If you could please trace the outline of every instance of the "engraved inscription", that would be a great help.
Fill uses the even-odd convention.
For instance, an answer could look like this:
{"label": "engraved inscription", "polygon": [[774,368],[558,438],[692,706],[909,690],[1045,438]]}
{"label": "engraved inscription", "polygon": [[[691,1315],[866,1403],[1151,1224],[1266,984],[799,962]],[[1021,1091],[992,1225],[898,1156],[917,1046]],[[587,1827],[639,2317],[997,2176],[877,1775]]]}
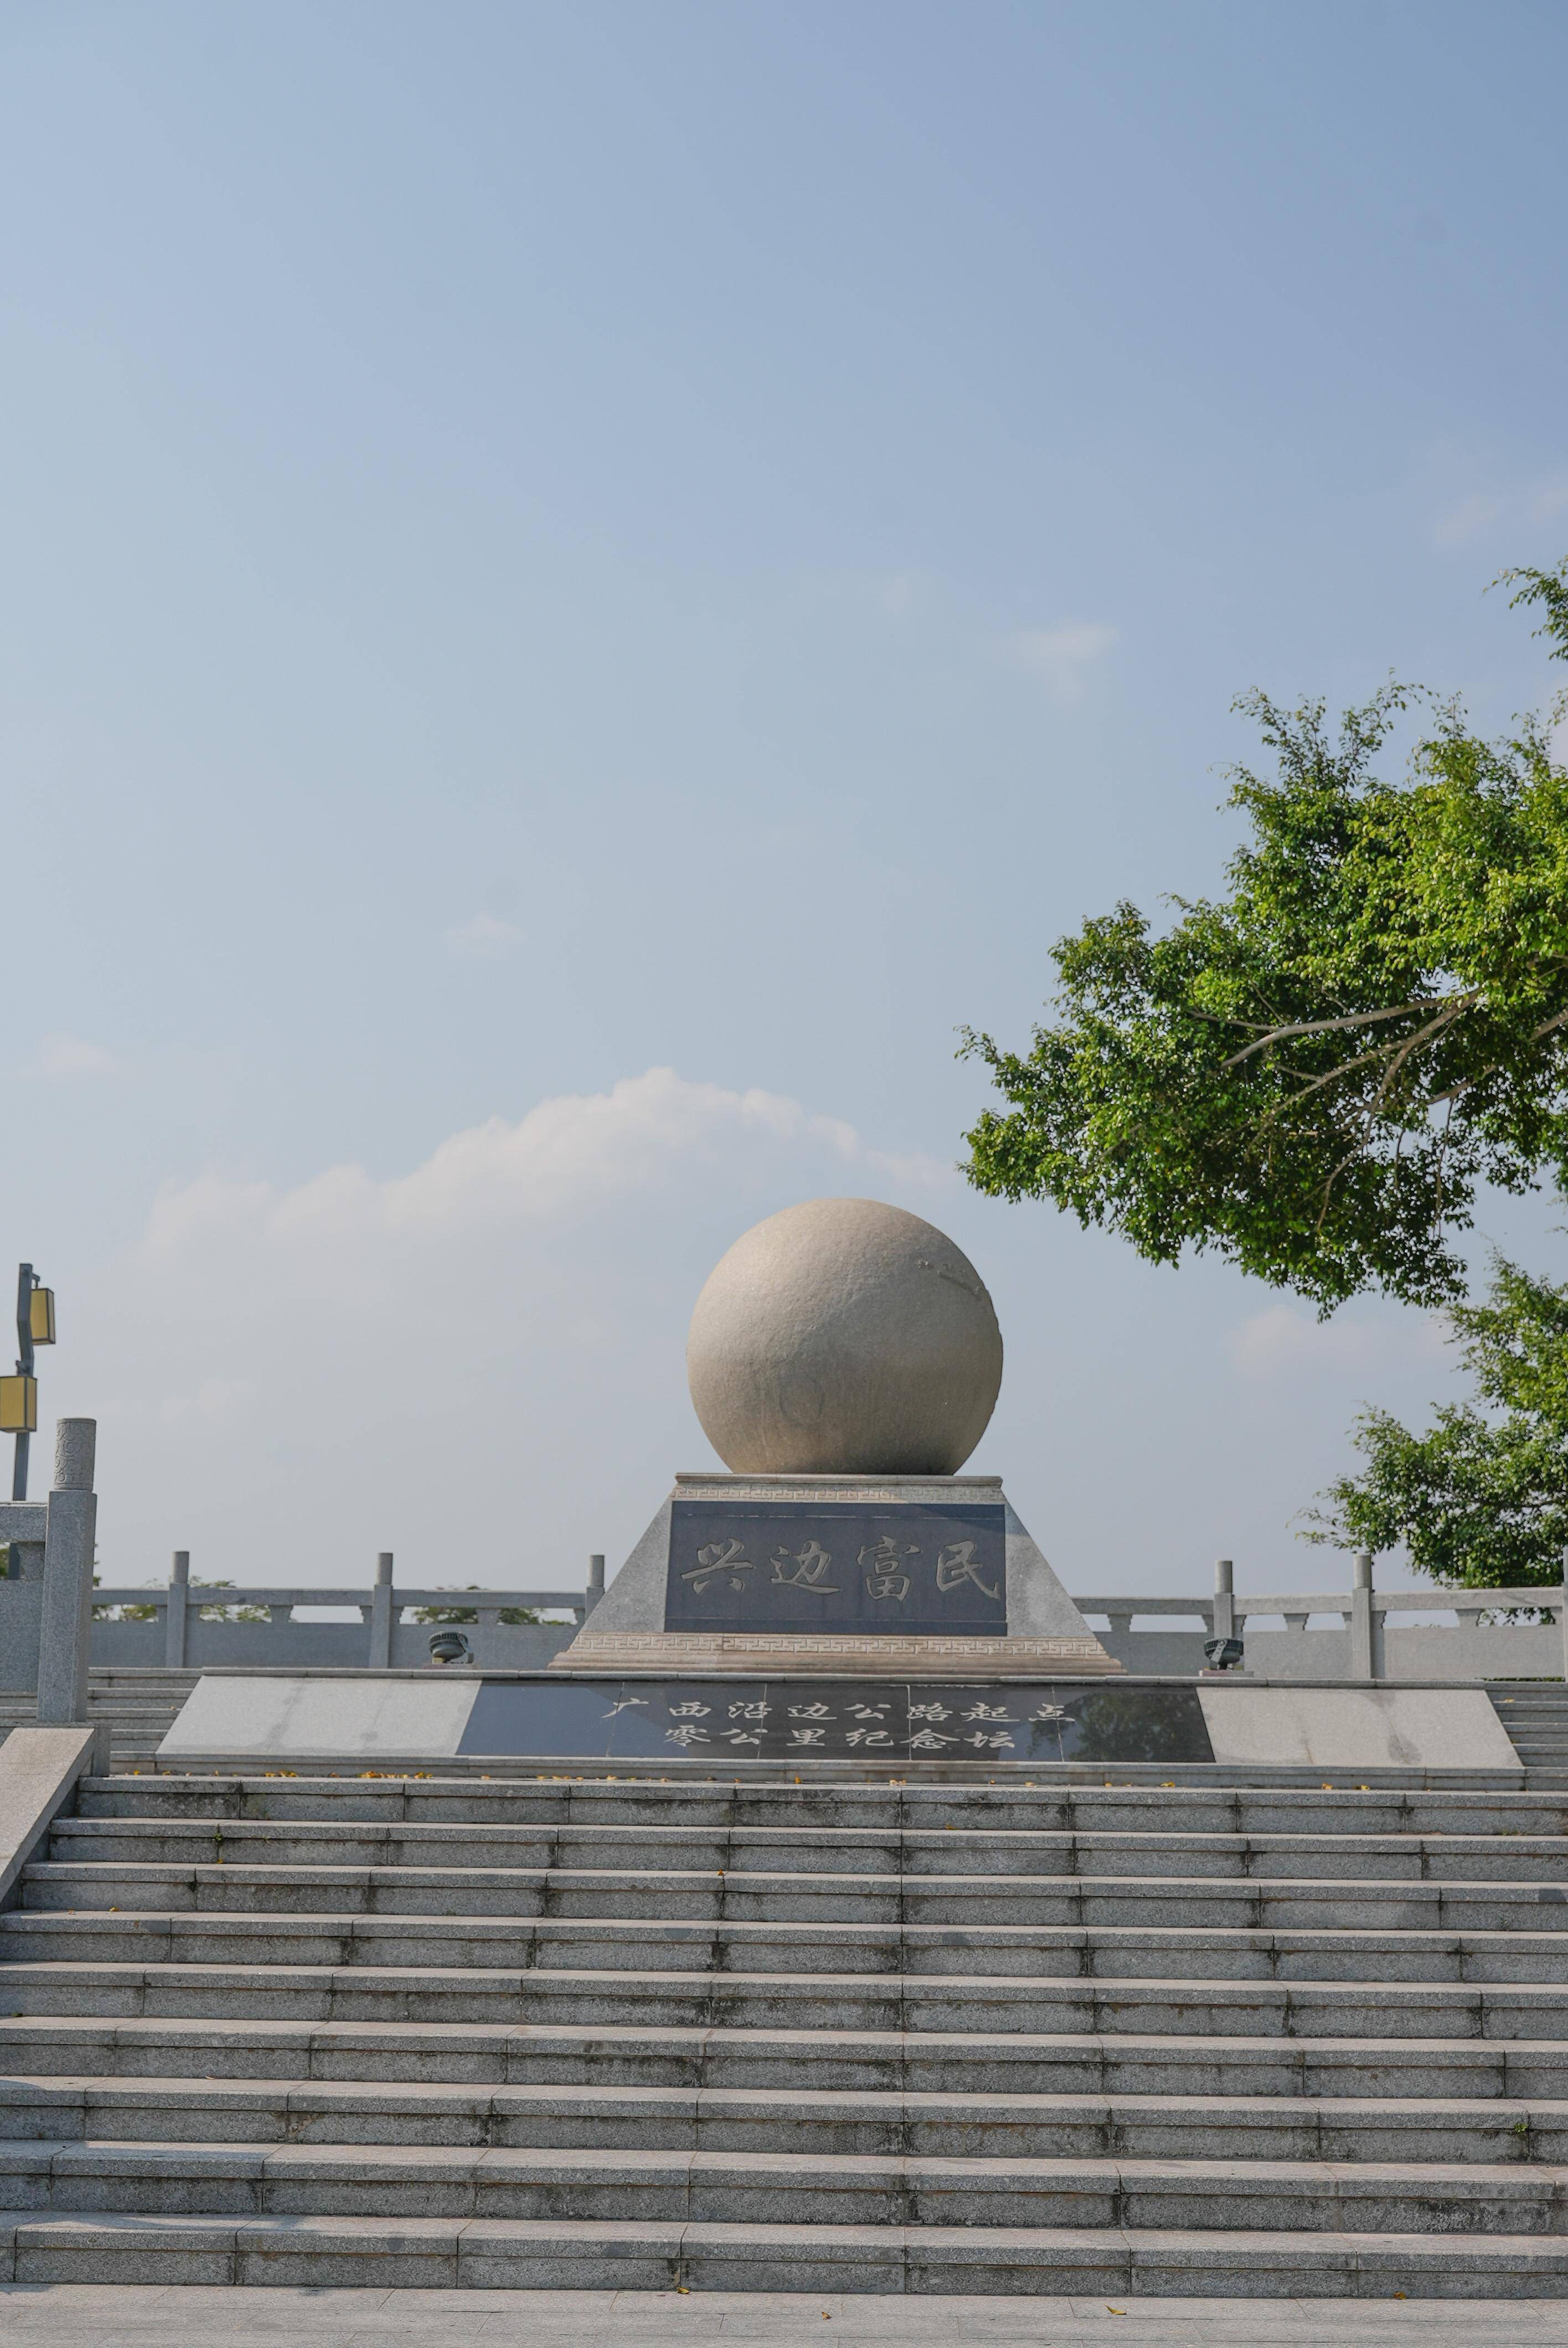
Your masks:
{"label": "engraved inscription", "polygon": [[723,1775],[741,1767],[839,1759],[897,1771],[903,1764],[942,1759],[1000,1770],[1043,1761],[1205,1762],[1214,1758],[1194,1688],[1037,1679],[998,1682],[975,1675],[932,1684],[905,1677],[878,1679],[783,1677],[743,1684],[716,1673],[621,1679],[606,1675],[569,1684],[538,1678],[481,1683],[460,1749],[463,1753],[599,1756],[610,1763],[641,1756],[655,1766]]}
{"label": "engraved inscription", "polygon": [[1007,1636],[1005,1509],[998,1502],[914,1502],[896,1509],[849,1501],[677,1499],[673,1502],[665,1609],[665,1632],[727,1634],[874,1635],[966,1638]]}

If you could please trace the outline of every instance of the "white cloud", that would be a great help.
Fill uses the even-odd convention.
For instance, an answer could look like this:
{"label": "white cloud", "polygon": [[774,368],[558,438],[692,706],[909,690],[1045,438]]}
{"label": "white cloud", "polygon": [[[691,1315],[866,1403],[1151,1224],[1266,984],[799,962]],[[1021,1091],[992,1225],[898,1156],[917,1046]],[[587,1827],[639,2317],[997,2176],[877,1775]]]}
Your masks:
{"label": "white cloud", "polygon": [[292,1189],[212,1175],[166,1189],[153,1209],[145,1242],[149,1256],[189,1259],[219,1233],[230,1244],[243,1231],[271,1254],[312,1255],[318,1248],[383,1247],[420,1237],[443,1239],[582,1213],[596,1204],[651,1187],[676,1169],[715,1164],[735,1150],[779,1145],[867,1170],[906,1187],[943,1181],[946,1171],[933,1159],[893,1156],[866,1148],[853,1127],[757,1087],[743,1092],[684,1079],[663,1067],[619,1083],[607,1094],[557,1097],[540,1103],[515,1124],[498,1117],[452,1136],[410,1173],[378,1180],[354,1164],[331,1168]]}
{"label": "white cloud", "polygon": [[912,610],[922,594],[927,583],[919,573],[909,572],[886,573],[874,583],[874,594],[878,608],[889,617],[901,618]]}
{"label": "white cloud", "polygon": [[485,911],[478,911],[463,922],[449,928],[446,934],[447,946],[456,953],[476,959],[497,958],[509,953],[523,942],[524,933],[520,928]]}
{"label": "white cloud", "polygon": [[948,605],[941,582],[927,572],[915,569],[838,572],[818,575],[811,591],[832,610],[855,613],[856,618],[903,621],[922,613],[929,616]]}
{"label": "white cloud", "polygon": [[253,1579],[360,1580],[378,1546],[405,1552],[409,1577],[564,1586],[581,1578],[581,1551],[628,1545],[679,1468],[709,1458],[684,1391],[684,1330],[700,1283],[723,1250],[755,1220],[798,1199],[837,1192],[890,1197],[938,1219],[959,1183],[948,1168],[875,1149],[849,1125],[762,1088],[733,1089],[656,1068],[601,1093],[559,1097],[451,1135],[413,1169],[382,1173],[343,1163],[292,1187],[217,1171],[165,1189],[134,1251],[73,1300],[69,1378],[52,1381],[51,1406],[102,1417],[102,1552],[120,1578],[155,1571],[170,1548],[190,1547],[208,1571]]}
{"label": "white cloud", "polygon": [[1447,547],[1465,544],[1484,533],[1501,516],[1503,508],[1497,499],[1473,493],[1463,499],[1439,516],[1433,525],[1433,539],[1438,545]]}
{"label": "white cloud", "polygon": [[1081,690],[1090,668],[1107,654],[1119,638],[1115,627],[1098,623],[1071,622],[1050,629],[1021,631],[1009,641],[1012,658],[1060,693],[1069,695]]}
{"label": "white cloud", "polygon": [[1465,490],[1463,481],[1484,469],[1484,461],[1465,454],[1457,454],[1441,469],[1448,478],[1433,485],[1435,497],[1442,499],[1431,526],[1434,543],[1441,547],[1463,547],[1486,535],[1500,537],[1503,531],[1516,534],[1556,519],[1568,506],[1568,477],[1560,472],[1506,481],[1492,491]]}
{"label": "white cloud", "polygon": [[1436,1358],[1444,1352],[1445,1325],[1440,1315],[1429,1314],[1413,1323],[1404,1318],[1388,1322],[1350,1318],[1342,1313],[1322,1322],[1302,1308],[1281,1303],[1254,1314],[1229,1333],[1228,1346],[1233,1363],[1244,1375],[1267,1376],[1307,1370],[1339,1371],[1387,1364],[1395,1359]]}
{"label": "white cloud", "polygon": [[85,1040],[56,1033],[42,1038],[37,1049],[37,1065],[42,1074],[57,1078],[106,1076],[114,1072],[117,1064],[113,1056],[103,1048]]}

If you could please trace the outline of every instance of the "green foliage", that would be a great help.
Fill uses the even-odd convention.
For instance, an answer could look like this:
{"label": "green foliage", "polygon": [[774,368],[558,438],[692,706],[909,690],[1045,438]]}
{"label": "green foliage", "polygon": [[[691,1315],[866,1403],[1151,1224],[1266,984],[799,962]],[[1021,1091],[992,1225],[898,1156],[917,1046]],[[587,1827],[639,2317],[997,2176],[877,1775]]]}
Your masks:
{"label": "green foliage", "polygon": [[[224,1606],[220,1605],[201,1606],[199,1612],[200,1620],[210,1622],[265,1622],[271,1618],[265,1607],[255,1605]],[[156,1604],[132,1603],[94,1605],[92,1612],[95,1620],[121,1621],[152,1621],[157,1619],[159,1609]],[[233,1587],[231,1580],[220,1580],[202,1586],[221,1589]],[[163,1589],[164,1583],[155,1581],[144,1586]],[[94,1574],[95,1587],[100,1582],[102,1577]]]}
{"label": "green foliage", "polygon": [[[269,1610],[260,1605],[202,1605],[199,1611],[199,1618],[202,1621],[215,1622],[266,1622],[271,1619]],[[231,1579],[218,1579],[203,1585],[210,1588],[225,1589],[234,1587]]]}
{"label": "green foliage", "polygon": [[1535,1278],[1500,1257],[1495,1258],[1488,1303],[1453,1307],[1449,1318],[1488,1414],[1471,1404],[1441,1406],[1426,1435],[1412,1434],[1386,1410],[1363,1411],[1353,1439],[1366,1464],[1358,1476],[1340,1478],[1321,1496],[1327,1506],[1309,1512],[1307,1539],[1346,1549],[1386,1550],[1404,1542],[1417,1570],[1444,1582],[1480,1587],[1561,1583],[1568,1529],[1568,1287]]}
{"label": "green foliage", "polygon": [[[477,1610],[457,1605],[440,1607],[424,1607],[412,1610],[412,1619],[416,1624],[476,1624],[478,1619]],[[508,1607],[499,1610],[498,1620],[502,1624],[519,1625],[538,1625],[547,1619],[536,1610],[524,1607]],[[471,1591],[479,1589],[482,1585],[473,1583],[463,1586]]]}
{"label": "green foliage", "polygon": [[[1059,1023],[1038,1028],[1026,1054],[967,1030],[964,1049],[986,1061],[1009,1108],[984,1111],[969,1135],[968,1179],[982,1191],[1013,1200],[1038,1196],[1125,1235],[1151,1261],[1173,1263],[1186,1246],[1215,1249],[1251,1273],[1313,1298],[1324,1312],[1368,1287],[1429,1305],[1463,1292],[1453,1235],[1468,1227],[1478,1182],[1518,1192],[1568,1170],[1568,772],[1552,760],[1547,717],[1527,717],[1498,743],[1470,734],[1460,706],[1391,684],[1331,731],[1318,700],[1287,711],[1259,692],[1236,704],[1257,721],[1275,774],[1234,770],[1229,803],[1247,817],[1251,835],[1231,861],[1224,900],[1175,902],[1181,918],[1162,938],[1130,902],[1057,944]],[[1506,573],[1515,602],[1540,603],[1554,656],[1568,658],[1568,561],[1557,572]],[[1432,713],[1403,782],[1379,780],[1373,766],[1400,713],[1419,702]]]}
{"label": "green foliage", "polygon": [[[133,1604],[119,1606],[106,1604],[94,1604],[90,1610],[93,1621],[132,1621],[155,1620],[158,1612],[157,1606]],[[95,1589],[101,1585],[102,1576],[95,1570],[92,1579]]]}
{"label": "green foliage", "polygon": [[[159,1610],[156,1605],[133,1603],[122,1605],[93,1605],[91,1617],[96,1621],[156,1621]],[[94,1581],[96,1587],[101,1578],[95,1575]]]}

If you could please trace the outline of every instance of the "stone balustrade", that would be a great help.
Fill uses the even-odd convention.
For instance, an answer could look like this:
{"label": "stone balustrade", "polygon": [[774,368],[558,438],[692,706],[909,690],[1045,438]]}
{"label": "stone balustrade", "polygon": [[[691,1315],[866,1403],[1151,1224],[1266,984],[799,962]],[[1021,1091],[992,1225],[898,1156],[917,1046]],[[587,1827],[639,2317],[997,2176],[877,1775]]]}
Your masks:
{"label": "stone balustrade", "polygon": [[[1249,1675],[1301,1680],[1563,1678],[1568,1602],[1562,1589],[1375,1589],[1370,1560],[1361,1559],[1350,1591],[1235,1593],[1228,1565],[1221,1562],[1214,1594],[1087,1594],[1075,1601],[1112,1655],[1130,1672],[1189,1676],[1204,1667],[1204,1641],[1220,1635],[1242,1635]],[[489,1668],[540,1669],[569,1642],[603,1590],[602,1559],[592,1560],[587,1590],[468,1590],[395,1585],[384,1553],[373,1585],[323,1587],[204,1584],[190,1580],[188,1557],[180,1551],[169,1584],[95,1588],[90,1661],[98,1667],[240,1665],[345,1668],[425,1664],[434,1626],[409,1619],[420,1609],[462,1607],[477,1619],[462,1626],[477,1660]],[[520,1609],[569,1617],[555,1623],[507,1623],[502,1614]],[[353,1621],[311,1619],[325,1609],[354,1612]],[[151,1611],[128,1620],[127,1608]]]}
{"label": "stone balustrade", "polygon": [[[425,1665],[436,1625],[412,1618],[423,1610],[461,1610],[475,1619],[458,1624],[477,1659],[491,1668],[539,1669],[569,1643],[603,1590],[603,1559],[590,1558],[589,1587],[571,1590],[465,1589],[394,1584],[391,1553],[381,1554],[373,1585],[323,1587],[202,1583],[190,1579],[189,1552],[179,1551],[168,1585],[98,1586],[94,1589],[90,1658],[93,1666],[201,1668],[225,1664],[339,1669]],[[519,1612],[568,1616],[561,1622],[521,1622],[503,1619]],[[321,1620],[326,1610],[354,1620]]]}
{"label": "stone balustrade", "polygon": [[1235,1593],[1230,1560],[1219,1561],[1213,1596],[1078,1595],[1074,1600],[1110,1653],[1132,1673],[1189,1674],[1204,1668],[1204,1643],[1217,1636],[1241,1636],[1249,1676],[1304,1680],[1473,1680],[1491,1678],[1564,1678],[1568,1648],[1568,1593],[1561,1586],[1459,1590],[1431,1587],[1376,1590],[1370,1557],[1356,1559],[1350,1591]]}

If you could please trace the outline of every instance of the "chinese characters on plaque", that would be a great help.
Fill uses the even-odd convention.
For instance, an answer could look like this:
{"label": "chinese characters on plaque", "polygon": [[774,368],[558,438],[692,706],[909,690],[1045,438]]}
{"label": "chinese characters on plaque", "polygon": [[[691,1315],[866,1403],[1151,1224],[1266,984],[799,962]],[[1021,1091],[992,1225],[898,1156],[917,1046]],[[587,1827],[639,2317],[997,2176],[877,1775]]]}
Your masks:
{"label": "chinese characters on plaque", "polygon": [[640,1715],[639,1750],[664,1748],[722,1756],[723,1753],[788,1759],[792,1755],[859,1754],[936,1757],[949,1750],[957,1758],[1053,1756],[1074,1717],[1058,1691],[1038,1687],[919,1689],[907,1685],[795,1683],[738,1694],[731,1684],[648,1684],[643,1691],[625,1683],[603,1711],[606,1723],[630,1713]]}
{"label": "chinese characters on plaque", "polygon": [[[643,1700],[650,1715],[669,1716],[662,1733],[667,1743],[687,1750],[698,1746],[762,1749],[765,1738],[771,1751],[799,1752],[835,1750],[937,1753],[948,1746],[980,1754],[1019,1751],[1020,1731],[1069,1721],[1065,1707],[1046,1703],[1023,1715],[976,1698],[963,1704],[913,1701],[902,1689],[897,1699],[888,1695],[876,1702],[794,1702],[761,1699],[704,1702],[693,1697],[661,1707],[655,1698]],[[1033,1741],[1026,1733],[1020,1739],[1027,1752]],[[767,1723],[777,1721],[769,1735]]]}
{"label": "chinese characters on plaque", "polygon": [[460,1752],[652,1760],[704,1766],[720,1775],[733,1765],[839,1758],[889,1765],[954,1761],[1000,1765],[1063,1760],[1159,1762],[1213,1761],[1213,1752],[1194,1688],[1030,1681],[934,1683],[910,1679],[756,1678],[718,1674],[683,1678],[609,1676],[565,1681],[540,1674],[531,1680],[487,1681],[479,1687]]}
{"label": "chinese characters on plaque", "polygon": [[785,1502],[751,1504],[677,1501],[673,1504],[664,1628],[669,1631],[729,1631],[914,1635],[1005,1635],[1007,1627],[1005,1510],[1000,1505],[907,1506],[880,1511],[861,1504]]}

